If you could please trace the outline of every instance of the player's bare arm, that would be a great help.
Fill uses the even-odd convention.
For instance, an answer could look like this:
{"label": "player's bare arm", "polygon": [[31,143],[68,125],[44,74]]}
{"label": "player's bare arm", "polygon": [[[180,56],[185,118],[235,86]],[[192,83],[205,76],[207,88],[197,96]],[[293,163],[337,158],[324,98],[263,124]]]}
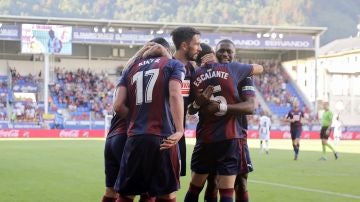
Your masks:
{"label": "player's bare arm", "polygon": [[302,124],[305,124],[305,121],[303,117],[298,121]]}
{"label": "player's bare arm", "polygon": [[[224,116],[226,114],[239,115],[249,115],[254,114],[256,107],[255,97],[252,95],[244,94],[240,94],[242,102],[241,102],[234,104],[228,104],[226,107],[226,111],[225,113],[223,112]],[[203,107],[202,113],[207,114],[214,114],[220,112],[221,110],[225,110],[224,106],[221,106],[221,103],[214,101]]]}
{"label": "player's bare arm", "polygon": [[181,84],[180,82],[175,80],[171,80],[169,83],[169,96],[170,108],[175,127],[176,131],[175,133],[170,136],[166,139],[164,141],[160,146],[160,150],[168,149],[171,147],[175,146],[184,134],[184,127],[183,123],[184,115],[184,103],[183,98],[181,94]]}
{"label": "player's bare arm", "polygon": [[129,59],[124,68],[125,69],[129,68],[136,60],[142,57],[144,53],[152,47],[153,46],[158,44],[154,42],[149,42],[145,44],[140,50],[136,52],[134,56]]}
{"label": "player's bare arm", "polygon": [[172,56],[168,50],[166,48],[159,44],[156,44],[152,46],[144,52],[142,56],[143,58],[159,56],[164,56],[170,59],[172,58]]}
{"label": "player's bare arm", "polygon": [[228,104],[227,107],[227,114],[236,115],[249,115],[254,114],[256,107],[255,103],[255,99],[256,98],[247,96],[245,101],[234,104]]}
{"label": "player's bare arm", "polygon": [[264,68],[263,67],[262,65],[256,64],[251,64],[253,68],[253,74],[256,75],[261,74],[262,73]]}
{"label": "player's bare arm", "polygon": [[125,102],[127,98],[127,91],[126,87],[122,86],[120,86],[117,91],[116,96],[113,107],[115,112],[119,115],[121,119],[126,117],[128,113],[129,109],[128,108],[125,104]]}
{"label": "player's bare arm", "polygon": [[283,120],[285,121],[283,122],[292,123],[296,121],[292,118],[289,117],[291,116],[286,116]]}
{"label": "player's bare arm", "polygon": [[222,115],[229,114],[237,116],[240,115],[249,115],[254,114],[256,108],[255,103],[255,99],[254,97],[250,97],[245,101],[234,104],[223,104],[216,101],[212,101],[205,106],[200,109],[200,112],[204,114],[212,115],[216,113],[220,113]]}

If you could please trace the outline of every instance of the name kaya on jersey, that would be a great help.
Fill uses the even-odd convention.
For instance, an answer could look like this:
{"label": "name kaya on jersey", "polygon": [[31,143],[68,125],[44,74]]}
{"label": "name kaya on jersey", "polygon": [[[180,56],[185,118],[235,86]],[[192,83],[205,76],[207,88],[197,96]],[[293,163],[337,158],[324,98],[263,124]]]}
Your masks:
{"label": "name kaya on jersey", "polygon": [[229,73],[217,70],[213,71],[214,70],[208,70],[208,71],[196,77],[195,81],[192,83],[197,87],[204,81],[213,78],[218,77],[216,78],[221,78],[227,80],[229,76]]}
{"label": "name kaya on jersey", "polygon": [[145,60],[143,61],[138,64],[138,66],[141,66],[154,63],[159,63],[160,62],[160,58],[156,58],[156,59],[151,58],[147,60]]}

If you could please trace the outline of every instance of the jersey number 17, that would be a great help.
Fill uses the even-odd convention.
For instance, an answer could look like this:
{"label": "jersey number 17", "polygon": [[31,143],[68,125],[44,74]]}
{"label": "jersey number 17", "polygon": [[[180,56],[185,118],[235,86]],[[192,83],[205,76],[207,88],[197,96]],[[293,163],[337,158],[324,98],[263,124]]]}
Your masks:
{"label": "jersey number 17", "polygon": [[[149,69],[151,70],[144,71],[140,71],[135,74],[132,79],[132,83],[133,85],[136,81],[136,105],[140,105],[144,103],[151,103],[152,101],[152,96],[154,87],[159,74],[159,69]],[[143,84],[144,76],[145,77],[150,77],[145,87]],[[143,91],[143,90],[145,90],[145,94]],[[144,98],[144,96],[145,97],[145,101]]]}

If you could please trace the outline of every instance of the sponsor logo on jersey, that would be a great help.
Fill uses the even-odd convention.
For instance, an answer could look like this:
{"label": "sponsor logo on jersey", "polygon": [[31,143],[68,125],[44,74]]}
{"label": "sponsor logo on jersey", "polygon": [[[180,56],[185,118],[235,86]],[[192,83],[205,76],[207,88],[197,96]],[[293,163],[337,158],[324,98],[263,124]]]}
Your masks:
{"label": "sponsor logo on jersey", "polygon": [[182,82],[181,93],[183,97],[188,97],[190,92],[190,80],[185,80]]}

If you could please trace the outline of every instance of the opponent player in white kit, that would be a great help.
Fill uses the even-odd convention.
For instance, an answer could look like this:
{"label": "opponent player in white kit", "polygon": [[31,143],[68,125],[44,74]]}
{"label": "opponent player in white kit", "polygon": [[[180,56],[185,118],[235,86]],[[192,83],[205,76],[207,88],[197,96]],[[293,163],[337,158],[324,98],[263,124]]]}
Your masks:
{"label": "opponent player in white kit", "polygon": [[259,130],[260,148],[260,149],[261,154],[264,150],[263,145],[263,141],[265,141],[265,151],[267,155],[269,152],[269,145],[270,133],[271,121],[270,117],[268,117],[266,112],[262,112],[261,115],[259,122]]}

